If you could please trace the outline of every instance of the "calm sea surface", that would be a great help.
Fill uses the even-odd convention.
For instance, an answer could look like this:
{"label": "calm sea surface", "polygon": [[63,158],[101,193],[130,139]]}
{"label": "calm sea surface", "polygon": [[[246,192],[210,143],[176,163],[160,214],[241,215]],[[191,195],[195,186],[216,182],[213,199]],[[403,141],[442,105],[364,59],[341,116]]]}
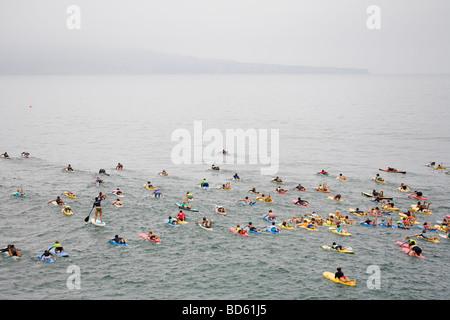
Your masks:
{"label": "calm sea surface", "polygon": [[[433,216],[419,215],[419,221],[433,224],[450,213],[448,199],[450,175],[426,166],[431,160],[450,166],[450,76],[404,75],[246,75],[189,76],[62,76],[0,77],[0,153],[8,152],[12,159],[0,159],[0,248],[13,242],[23,255],[19,261],[0,256],[0,299],[228,299],[232,300],[359,299],[448,299],[449,239],[434,243],[418,240],[427,259],[417,259],[404,254],[395,243],[421,231],[367,227],[359,225],[360,217],[350,214],[357,224],[348,226],[351,237],[338,236],[323,225],[317,233],[301,229],[282,230],[280,234],[252,234],[247,238],[231,233],[229,228],[252,221],[258,228],[268,224],[260,217],[272,209],[280,221],[315,211],[323,216],[340,209],[343,214],[356,207],[366,210],[377,206],[361,193],[382,189],[402,211],[417,202],[395,188],[403,182],[424,193],[432,203]],[[279,143],[279,168],[274,175],[261,175],[261,168],[269,166],[258,159],[258,163],[250,163],[251,149],[231,150],[219,172],[208,170],[214,160],[206,159],[202,164],[175,164],[172,152],[179,142],[170,140],[177,128],[190,133],[194,160],[194,124],[201,122],[203,133],[210,129],[223,133],[223,144],[226,149],[225,130],[250,129],[280,133],[277,141],[268,141],[270,158],[271,142]],[[196,198],[191,204],[201,212],[187,212],[188,224],[175,228],[165,224],[164,219],[178,212],[177,204],[189,190]],[[92,207],[93,199],[100,191],[109,196],[103,203],[105,228],[97,227],[84,221]],[[35,257],[58,240],[71,256],[57,259],[53,264],[41,262]],[[237,199],[256,197],[246,191],[254,187],[273,196],[274,203],[259,203],[254,207],[237,204]],[[333,283],[322,276],[323,271],[334,271],[341,266],[345,274],[357,280],[356,288]],[[62,215],[61,208],[46,203],[69,189],[78,195],[76,200],[61,196],[74,210],[74,216]],[[303,192],[290,191],[283,195],[274,193],[275,184],[269,181],[279,175],[289,190],[300,182],[309,190]],[[321,245],[331,245],[334,241],[353,248],[357,254],[349,255],[322,250]],[[340,193],[345,201],[333,202],[313,188],[327,181],[332,194]],[[67,283],[73,266],[80,269],[80,289],[68,289]],[[155,199],[141,186],[149,180],[163,192],[165,198]],[[125,193],[123,209],[110,204],[116,199],[110,192],[118,187]],[[372,273],[366,271],[372,266],[380,270],[380,289],[370,287]],[[159,235],[163,241],[158,245],[138,237],[150,230]],[[128,247],[113,246],[107,240],[117,234],[127,239]],[[195,225],[203,216],[214,220],[212,232]],[[93,183],[101,167],[109,174],[99,188]],[[300,196],[312,204],[308,207],[294,206],[291,201]],[[380,172],[388,166],[407,171],[406,175]],[[216,204],[224,205],[228,212],[224,217],[213,211]],[[205,177],[211,184],[210,190],[199,189],[197,185]],[[370,179],[378,173],[388,181],[381,186]],[[28,196],[18,199],[11,194],[22,187]],[[226,191],[215,188],[229,181],[233,190]],[[31,152],[30,159],[20,158],[21,151]],[[335,179],[340,172],[349,179],[342,182]],[[205,138],[200,144],[201,151],[211,143]],[[119,161],[125,166],[123,171],[113,170]],[[61,171],[70,163],[74,169],[73,173]],[[157,175],[163,168],[169,172],[167,178]],[[237,172],[243,181],[231,181],[233,174]],[[323,169],[333,177],[315,175]]]}

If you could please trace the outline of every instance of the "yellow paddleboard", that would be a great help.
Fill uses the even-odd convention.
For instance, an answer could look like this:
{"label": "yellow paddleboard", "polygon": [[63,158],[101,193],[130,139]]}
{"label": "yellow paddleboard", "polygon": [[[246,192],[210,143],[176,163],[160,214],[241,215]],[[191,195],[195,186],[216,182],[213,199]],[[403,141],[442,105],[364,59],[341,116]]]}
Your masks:
{"label": "yellow paddleboard", "polygon": [[437,243],[441,242],[437,239],[430,239],[424,238],[420,236],[417,237],[426,241]]}
{"label": "yellow paddleboard", "polygon": [[328,279],[336,283],[339,283],[350,286],[354,286],[356,285],[356,281],[352,279],[354,281],[348,282],[344,282],[340,280],[335,278],[335,274],[331,272],[323,272],[323,276]]}
{"label": "yellow paddleboard", "polygon": [[62,193],[67,197],[72,199],[76,199],[76,195],[75,194],[71,195],[70,195],[66,192]]}
{"label": "yellow paddleboard", "polygon": [[322,246],[323,249],[328,250],[334,251],[342,253],[354,254],[356,252],[347,250],[343,249],[345,250],[340,250],[334,249],[328,246]]}
{"label": "yellow paddleboard", "polygon": [[360,216],[364,216],[366,214],[364,213],[354,212],[357,210],[350,208],[349,211],[350,212],[356,215]]}
{"label": "yellow paddleboard", "polygon": [[260,197],[255,198],[260,201],[267,202],[273,202],[273,199],[269,198],[265,198],[267,199]]}
{"label": "yellow paddleboard", "polygon": [[347,233],[342,232],[338,232],[337,229],[338,228],[330,228],[331,232],[341,235],[346,236],[351,236],[351,234],[347,232]]}
{"label": "yellow paddleboard", "polygon": [[312,231],[318,231],[318,229],[314,227],[315,228],[309,228],[303,225],[300,226],[300,227],[307,230]]}
{"label": "yellow paddleboard", "polygon": [[289,229],[294,229],[294,226],[283,226],[282,223],[279,223],[278,226],[282,227],[280,228]]}
{"label": "yellow paddleboard", "polygon": [[143,187],[149,190],[153,190],[156,189],[156,186],[148,187],[147,184],[144,184]]}
{"label": "yellow paddleboard", "polygon": [[382,206],[382,208],[388,210],[399,211],[399,208],[391,207],[387,206],[383,205],[385,206]]}
{"label": "yellow paddleboard", "polygon": [[67,212],[64,210],[64,208],[60,211],[66,215],[73,215],[74,211],[73,213],[73,210],[71,210]]}
{"label": "yellow paddleboard", "polygon": [[412,210],[416,212],[420,212],[428,215],[430,215],[434,213],[430,210],[422,211],[418,210],[418,209],[417,205],[411,205]]}

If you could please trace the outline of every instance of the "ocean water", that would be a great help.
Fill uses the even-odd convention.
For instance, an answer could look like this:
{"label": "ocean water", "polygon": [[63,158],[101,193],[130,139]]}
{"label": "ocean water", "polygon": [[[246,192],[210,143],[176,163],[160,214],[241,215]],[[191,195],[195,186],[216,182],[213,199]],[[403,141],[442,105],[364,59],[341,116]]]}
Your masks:
{"label": "ocean water", "polygon": [[[417,202],[395,189],[402,181],[431,199],[433,215],[419,215],[419,221],[432,223],[450,214],[448,196],[450,175],[426,166],[431,161],[449,163],[450,137],[450,75],[159,75],[155,76],[30,76],[0,77],[0,153],[8,152],[12,159],[0,159],[0,247],[13,242],[24,256],[17,261],[0,256],[0,299],[84,299],[213,300],[440,299],[448,299],[449,241],[443,238],[439,244],[418,240],[427,259],[416,259],[404,254],[395,243],[420,231],[365,227],[358,224],[360,217],[348,214],[357,223],[348,227],[351,237],[338,236],[322,226],[317,233],[301,229],[283,230],[277,235],[266,233],[245,238],[230,232],[229,228],[253,222],[258,228],[268,224],[260,217],[272,209],[280,221],[315,211],[323,216],[357,207],[367,210],[377,206],[361,193],[379,189],[393,197],[396,206],[404,211]],[[191,159],[195,157],[195,143],[204,151],[210,142],[195,135],[195,127],[200,122],[203,134],[210,129],[225,134],[226,130],[265,130],[279,133],[278,138],[267,142],[274,160],[280,160],[274,175],[262,174],[261,169],[268,166],[260,159],[252,164],[250,144],[243,150],[228,149],[230,155],[215,159],[207,158],[199,164],[175,163],[172,152],[179,142],[172,140],[172,134],[181,129],[189,133],[192,142]],[[176,228],[164,224],[164,219],[179,212],[176,205],[189,190],[196,198],[191,205],[200,212],[186,212],[189,223]],[[84,221],[91,211],[93,200],[100,191],[109,196],[103,203],[105,228],[97,227]],[[35,257],[58,240],[70,255],[51,264],[41,262]],[[341,266],[345,274],[357,280],[357,287],[341,286],[323,278],[322,271],[334,271]],[[238,204],[236,200],[255,197],[247,191],[253,187],[274,197],[274,203],[259,203],[254,207]],[[61,208],[46,203],[69,189],[78,195],[75,200],[61,196],[74,210],[74,216],[62,215]],[[299,183],[308,188],[306,192],[291,191],[284,195],[273,193],[276,185],[269,180],[280,175],[289,190]],[[349,255],[326,251],[320,247],[334,241],[353,248],[357,254]],[[340,193],[345,201],[333,202],[313,188],[327,182],[333,194]],[[156,200],[142,185],[150,180],[163,192],[164,197]],[[123,209],[110,205],[116,199],[110,192],[119,187],[125,193]],[[150,230],[161,236],[162,242],[156,245],[137,236]],[[107,240],[117,234],[128,240],[128,247],[113,246]],[[207,231],[193,224],[205,217],[213,220],[213,230]],[[74,267],[80,269],[79,288],[69,289]],[[106,169],[103,186],[98,187],[93,183],[100,168]],[[300,196],[311,203],[309,207],[295,206],[291,201]],[[388,166],[407,171],[406,175],[380,172]],[[227,207],[227,216],[217,215],[213,210],[217,203]],[[381,186],[370,179],[378,173],[388,181]],[[196,186],[205,177],[212,187],[205,191]],[[18,199],[11,194],[22,187],[28,197]],[[379,270],[379,287],[374,287],[372,268]],[[226,191],[215,188],[229,181],[233,190]],[[212,163],[222,160],[219,171],[208,170]],[[70,173],[60,170],[70,163],[76,172]],[[324,169],[333,177],[322,177],[315,173]],[[335,180],[339,172],[348,178],[348,182]],[[21,151],[30,151],[30,159],[20,158]],[[113,170],[119,161],[125,166],[123,171]],[[169,172],[167,178],[157,175],[163,168]],[[278,144],[278,156],[271,148],[271,142]],[[230,180],[237,172],[243,181]],[[232,143],[223,139],[224,148]]]}

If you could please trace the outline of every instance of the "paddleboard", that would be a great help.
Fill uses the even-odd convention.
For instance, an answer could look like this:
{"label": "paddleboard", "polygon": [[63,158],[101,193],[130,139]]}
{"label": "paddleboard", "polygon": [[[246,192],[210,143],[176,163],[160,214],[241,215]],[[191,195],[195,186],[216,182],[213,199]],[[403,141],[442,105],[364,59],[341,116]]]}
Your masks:
{"label": "paddleboard", "polygon": [[155,243],[159,243],[162,241],[159,239],[152,239],[148,237],[148,234],[140,233],[139,236],[144,239],[147,240],[151,241]]}
{"label": "paddleboard", "polygon": [[360,222],[361,225],[372,227],[378,227],[378,225],[375,225],[369,224],[365,222]]}
{"label": "paddleboard", "polygon": [[[10,256],[8,251],[4,251],[1,253],[7,257],[14,260],[20,259],[20,257],[18,256]],[[5,248],[1,248],[3,249],[7,249],[7,247],[3,247]]]}
{"label": "paddleboard", "polygon": [[62,194],[71,199],[76,199],[77,198],[75,194],[71,195],[70,195],[66,192],[65,192]]}
{"label": "paddleboard", "polygon": [[396,228],[394,224],[391,226],[386,226],[382,224],[380,224],[379,227],[392,228]]}
{"label": "paddleboard", "polygon": [[399,173],[406,174],[406,171],[402,171],[396,170],[392,171],[394,170],[382,169],[380,168],[379,170],[381,171],[395,173]]}
{"label": "paddleboard", "polygon": [[119,243],[113,240],[109,240],[110,243],[115,245],[118,246],[127,246],[127,243]]}
{"label": "paddleboard", "polygon": [[[54,201],[50,202],[50,203],[56,206],[58,206],[58,204],[56,201]],[[64,206],[66,204],[63,202],[62,201],[60,205],[59,203],[60,206]]]}
{"label": "paddleboard", "polygon": [[418,236],[418,238],[429,242],[437,243],[441,242],[437,239],[430,239],[422,237],[423,236]]}
{"label": "paddleboard", "polygon": [[320,190],[317,186],[315,189],[315,190],[321,192],[326,193],[330,193],[330,190],[325,190],[325,191],[321,189]]}
{"label": "paddleboard", "polygon": [[253,206],[257,205],[257,203],[250,203],[250,201],[248,202],[242,201],[238,201],[238,203],[243,204],[247,204]]}
{"label": "paddleboard", "polygon": [[73,210],[67,211],[65,211],[65,208],[62,208],[61,212],[66,215],[68,216],[73,215],[74,211],[73,213]]}
{"label": "paddleboard", "polygon": [[94,218],[91,218],[90,222],[94,225],[97,226],[103,226],[101,227],[105,226],[105,222],[101,222],[100,219],[97,219],[97,221],[94,220]]}
{"label": "paddleboard", "polygon": [[272,226],[268,226],[266,229],[266,231],[271,233],[276,234],[280,233],[280,232],[276,227]]}
{"label": "paddleboard", "polygon": [[407,243],[400,241],[396,241],[395,244],[404,248],[409,248],[409,247],[408,243]]}
{"label": "paddleboard", "polygon": [[69,255],[68,253],[64,251],[62,252],[58,252],[54,251],[57,249],[54,247],[50,246],[48,249],[48,251],[57,256],[64,257],[68,257]]}
{"label": "paddleboard", "polygon": [[314,227],[315,228],[309,228],[306,226],[302,225],[299,227],[310,231],[318,231],[318,229]]}
{"label": "paddleboard", "polygon": [[187,211],[198,212],[200,211],[197,209],[192,208],[190,209],[186,207],[183,207],[182,204],[178,203],[175,204],[179,207],[179,208]]}
{"label": "paddleboard", "polygon": [[399,211],[401,209],[394,207],[392,207],[384,205],[383,204],[382,209],[395,211]]}
{"label": "paddleboard", "polygon": [[164,223],[168,224],[170,226],[174,227],[178,227],[181,225],[177,224],[169,223],[169,219],[164,219]]}
{"label": "paddleboard", "polygon": [[[426,231],[435,232],[439,231],[437,230],[436,230],[425,228]],[[423,226],[417,226],[417,228],[422,230],[423,228],[424,230]]]}
{"label": "paddleboard", "polygon": [[358,211],[358,212],[354,209],[350,208],[349,211],[350,212],[356,215],[360,216],[364,216],[365,214],[366,213],[362,211]]}
{"label": "paddleboard", "polygon": [[111,193],[116,195],[118,197],[124,197],[124,196],[123,192],[122,194],[117,194],[116,191],[117,190],[111,192]]}
{"label": "paddleboard", "polygon": [[206,230],[211,231],[213,230],[212,226],[211,228],[208,228],[202,225],[203,224],[198,224],[198,227],[199,225],[202,229]]}
{"label": "paddleboard", "polygon": [[328,279],[336,283],[340,283],[349,286],[354,286],[356,285],[356,281],[349,282],[345,282],[340,280],[336,278],[335,279],[335,274],[331,272],[323,272],[323,276]]}
{"label": "paddleboard", "polygon": [[[368,197],[372,197],[374,198],[376,197],[372,194],[364,192],[360,192],[364,195]],[[384,197],[379,197],[377,198],[389,200],[393,200],[393,197],[388,197],[382,196]]]}
{"label": "paddleboard", "polygon": [[356,252],[349,250],[345,249],[341,250],[334,249],[329,246],[324,246],[326,245],[322,246],[323,249],[342,253],[354,254]]}
{"label": "paddleboard", "polygon": [[236,228],[230,228],[230,231],[233,233],[238,234],[245,237],[246,237],[250,236],[246,233],[242,234],[244,233],[240,233],[236,232]]}
{"label": "paddleboard", "polygon": [[402,248],[401,251],[409,255],[410,256],[420,258],[424,258],[426,257],[422,255],[418,256],[413,253],[413,251],[409,252],[411,250],[408,248]]}
{"label": "paddleboard", "polygon": [[216,188],[218,189],[227,190],[231,190],[231,188],[225,188],[222,186]]}
{"label": "paddleboard", "polygon": [[418,209],[417,205],[411,205],[411,207],[414,212],[418,212],[429,215],[431,215],[434,213],[430,210],[424,210],[426,211],[420,210]]}
{"label": "paddleboard", "polygon": [[276,217],[274,220],[270,220],[268,216],[266,217],[267,214],[263,214],[262,217],[265,221],[270,222],[275,222],[276,224],[277,220]]}
{"label": "paddleboard", "polygon": [[[216,205],[214,209],[214,213],[215,212],[222,215],[226,215],[226,209],[221,206]],[[221,208],[225,209],[225,212],[219,212],[219,208]]]}
{"label": "paddleboard", "polygon": [[43,260],[43,256],[42,258],[43,254],[41,254],[37,256],[40,261],[48,263],[53,263],[56,261],[52,258],[54,257],[49,256],[48,258],[44,259]]}
{"label": "paddleboard", "polygon": [[338,199],[334,199],[334,197],[330,196],[329,195],[328,199],[338,201],[343,201],[343,199],[342,198]]}
{"label": "paddleboard", "polygon": [[421,200],[429,200],[428,198],[420,197],[421,196],[416,196],[411,194],[407,194],[407,196],[413,198]]}
{"label": "paddleboard", "polygon": [[143,187],[149,190],[153,190],[156,189],[156,186],[148,187],[147,184],[143,184]]}
{"label": "paddleboard", "polygon": [[347,232],[348,233],[338,232],[336,228],[330,228],[331,232],[341,235],[346,236],[351,236],[351,234]]}
{"label": "paddleboard", "polygon": [[13,193],[13,196],[21,198],[25,198],[27,196],[25,194],[21,195],[20,194],[19,192],[15,192],[17,193]]}
{"label": "paddleboard", "polygon": [[320,173],[322,172],[317,172],[318,175],[327,176],[332,176],[330,174]]}
{"label": "paddleboard", "polygon": [[256,197],[258,198],[255,198],[259,201],[266,202],[273,202],[273,199],[269,198]]}
{"label": "paddleboard", "polygon": [[262,232],[258,231],[252,230],[248,227],[244,227],[244,230],[246,230],[251,233],[258,234],[262,234]]}
{"label": "paddleboard", "polygon": [[[302,204],[303,203],[297,203],[298,200],[292,200],[292,202],[296,205],[305,206],[309,206],[310,203],[306,203]],[[304,201],[303,199],[302,201]]]}
{"label": "paddleboard", "polygon": [[293,229],[296,227],[292,226],[283,226],[282,223],[280,223],[276,225],[278,225],[278,226],[284,229]]}

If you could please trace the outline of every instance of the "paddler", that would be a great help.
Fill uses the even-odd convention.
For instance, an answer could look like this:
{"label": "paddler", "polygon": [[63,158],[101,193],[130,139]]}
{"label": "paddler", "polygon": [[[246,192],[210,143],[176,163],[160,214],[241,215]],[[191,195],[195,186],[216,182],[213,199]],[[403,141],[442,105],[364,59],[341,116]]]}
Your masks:
{"label": "paddler", "polygon": [[57,252],[62,253],[64,250],[63,246],[58,242],[60,241],[55,241],[55,244],[51,247],[54,248],[55,248],[55,253]]}
{"label": "paddler", "polygon": [[205,177],[200,184],[201,187],[209,187],[209,184],[207,180],[206,179]]}

